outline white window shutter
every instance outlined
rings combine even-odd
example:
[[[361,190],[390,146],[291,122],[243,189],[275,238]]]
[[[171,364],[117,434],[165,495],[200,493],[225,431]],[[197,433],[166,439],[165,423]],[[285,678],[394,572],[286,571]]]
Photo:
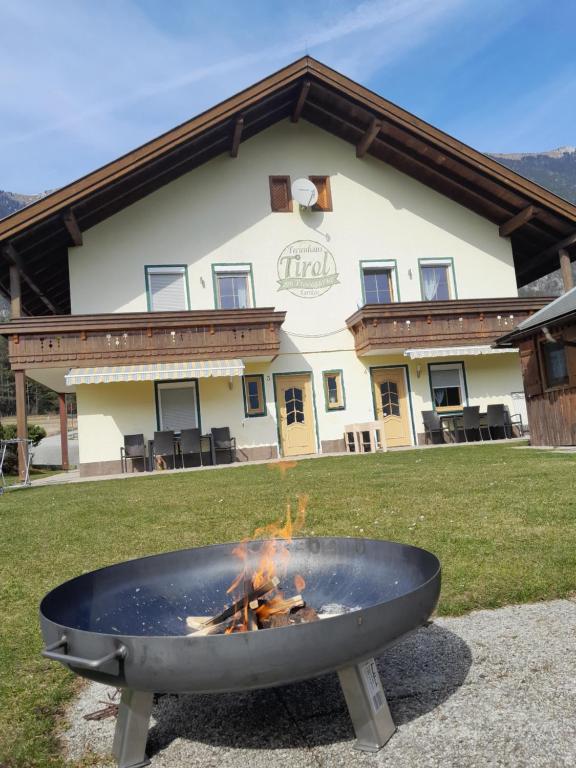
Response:
[[[161,411],[160,418],[162,429],[179,431],[183,429],[198,427],[197,418],[196,395],[196,390],[195,386],[187,386],[185,387],[160,387],[160,407]]]
[[[187,301],[185,275],[184,269],[177,271],[173,270],[169,271],[150,271],[148,275],[149,280],[150,300],[152,311],[183,311],[188,309]]]

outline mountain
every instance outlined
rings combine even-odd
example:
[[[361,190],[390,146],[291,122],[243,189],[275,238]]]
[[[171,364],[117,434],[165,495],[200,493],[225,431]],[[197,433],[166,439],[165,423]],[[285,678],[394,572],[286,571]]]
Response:
[[[5,217],[34,202],[47,194],[47,191],[41,194],[31,195],[26,195],[0,190],[0,219]]]
[[[546,152],[535,153],[493,154],[489,156],[523,176],[536,182],[571,202],[576,203],[576,147],[570,146],[566,146]]]
[[[538,183],[564,198],[576,204],[576,146],[565,146],[553,150],[535,153],[488,154],[492,158],[523,176]],[[518,291],[521,296],[538,295],[560,295],[564,290],[559,270],[529,284]],[[47,192],[37,195],[23,195],[0,190],[0,219],[43,197]],[[576,261],[572,266],[576,276]]]

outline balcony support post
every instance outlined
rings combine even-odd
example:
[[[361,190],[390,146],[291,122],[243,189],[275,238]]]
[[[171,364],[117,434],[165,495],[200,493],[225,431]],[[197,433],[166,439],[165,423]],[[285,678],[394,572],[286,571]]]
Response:
[[[558,251],[561,272],[564,288],[564,292],[567,292],[574,287],[574,283],[571,262],[570,255],[567,249],[563,248]]]
[[[10,264],[9,270],[10,278],[10,289],[11,311],[11,318],[20,318],[22,314],[21,287],[20,273],[16,264]]]
[[[66,471],[69,469],[68,429],[68,425],[66,399],[66,393],[58,393],[59,405],[60,427],[61,457],[61,461],[62,469]]]
[[[24,370],[19,369],[14,371],[16,404],[17,436],[20,440],[27,440],[28,436],[26,397],[26,376]],[[18,471],[19,477],[22,482],[26,479],[27,469],[27,460],[28,444],[25,442],[18,444]]]

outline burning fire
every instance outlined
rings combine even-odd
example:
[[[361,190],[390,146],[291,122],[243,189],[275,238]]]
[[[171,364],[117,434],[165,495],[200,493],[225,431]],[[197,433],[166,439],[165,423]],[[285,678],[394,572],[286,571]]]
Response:
[[[294,607],[303,606],[303,600],[297,601],[305,587],[305,580],[299,573],[294,576],[294,586],[297,593],[296,597],[285,598],[283,592],[278,589],[279,579],[286,576],[290,557],[290,545],[293,535],[304,527],[308,497],[302,494],[298,499],[295,519],[293,519],[291,504],[287,503],[285,519],[256,529],[252,539],[265,538],[260,548],[258,560],[255,566],[251,567],[248,558],[248,539],[243,540],[233,551],[234,556],[241,560],[242,567],[226,592],[237,601],[241,601],[242,607],[226,630],[227,634],[247,631],[258,628],[257,624],[279,614],[288,614]],[[261,599],[250,598],[251,592],[266,589]],[[279,462],[279,465],[295,463]]]

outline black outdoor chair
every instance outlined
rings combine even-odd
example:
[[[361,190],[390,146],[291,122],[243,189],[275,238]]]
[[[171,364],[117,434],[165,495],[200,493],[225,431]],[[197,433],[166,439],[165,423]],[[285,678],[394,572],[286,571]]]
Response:
[[[193,465],[202,466],[201,432],[199,428],[189,428],[181,430],[180,439],[180,449],[182,468],[184,468],[186,464],[186,456],[198,456],[198,463]]]
[[[458,442],[468,442],[472,441],[483,440],[480,412],[480,406],[464,406],[461,418],[456,427],[456,438]]]
[[[165,430],[154,432],[153,449],[153,455],[152,459],[153,469],[156,469],[156,458],[163,459],[166,469],[174,469],[176,466],[176,455],[174,437],[174,430]],[[171,467],[168,460],[171,457]]]
[[[508,439],[514,437],[514,428],[518,427],[521,437],[523,434],[523,426],[521,416],[518,414],[510,415],[508,408],[503,404],[493,404],[487,406],[487,427],[491,439]]]
[[[227,426],[220,428],[212,428],[211,432],[217,464],[226,463],[233,463],[236,459],[236,439],[230,436],[230,430]]]
[[[144,436],[143,434],[124,435],[124,445],[120,448],[121,468],[123,473],[127,472],[128,459],[131,460],[132,471],[134,471],[134,464],[135,460],[142,460],[143,472],[146,468],[146,448]]]
[[[491,440],[507,438],[512,436],[512,427],[510,423],[510,418],[507,410],[504,404],[493,404],[487,406],[487,428]]]
[[[425,442],[429,438],[431,444],[444,444],[446,432],[439,415],[436,411],[430,410],[428,411],[422,411],[422,415],[425,433]]]

